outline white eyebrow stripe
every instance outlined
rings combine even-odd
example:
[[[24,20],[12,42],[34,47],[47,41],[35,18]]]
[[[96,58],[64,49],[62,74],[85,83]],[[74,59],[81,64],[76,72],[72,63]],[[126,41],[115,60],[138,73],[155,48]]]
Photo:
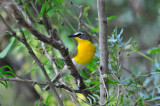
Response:
[[[76,35],[81,34],[82,35],[84,33],[80,32],[77,32],[73,34]]]
[[[80,33],[78,32],[77,32],[73,35],[78,35]]]

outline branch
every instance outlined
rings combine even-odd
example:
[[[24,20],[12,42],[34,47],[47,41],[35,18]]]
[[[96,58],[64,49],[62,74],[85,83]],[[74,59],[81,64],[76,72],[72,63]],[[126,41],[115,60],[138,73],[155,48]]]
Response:
[[[31,83],[34,85],[36,84],[41,85],[47,85],[49,83],[47,82],[40,82],[26,79],[22,79],[17,77],[13,78],[0,78],[0,81],[14,81],[18,82]]]
[[[75,33],[76,32],[75,28],[74,28],[67,18],[60,12],[56,10],[55,10],[50,1],[49,2],[50,6],[55,13],[58,20],[59,20],[57,13],[61,15],[66,22],[72,29]]]
[[[28,83],[32,83],[33,87],[35,84],[42,85],[48,85],[48,82],[40,82],[26,79],[22,79],[17,77],[13,78],[0,78],[0,81],[12,81],[19,82]],[[61,84],[57,83],[59,84],[55,84],[53,85],[57,88],[63,88],[71,92],[79,93],[82,91],[78,90],[75,90],[68,86],[64,84]]]
[[[104,89],[107,91],[105,93],[107,94],[107,98],[109,98],[109,96],[107,88],[105,84],[104,77],[103,79],[102,73],[100,69],[100,67],[98,67],[99,72],[102,83],[104,87]]]
[[[87,86],[84,84],[83,79],[79,74],[77,71],[77,70],[72,61],[69,55],[68,48],[66,48],[61,40],[58,41],[54,39],[51,37],[46,36],[38,31],[38,30],[35,29],[32,24],[28,24],[30,23],[26,21],[28,20],[25,20],[15,4],[10,4],[10,6],[9,6],[12,12],[19,24],[27,29],[28,29],[28,31],[32,33],[37,39],[49,45],[50,45],[55,48],[58,49],[63,58],[64,61],[70,71],[72,76],[74,77],[76,85],[78,86],[79,90],[84,91],[82,92],[85,97],[86,97],[90,94],[91,96],[91,92],[88,90],[86,90]],[[45,70],[44,66],[38,59],[28,44],[29,43],[25,43],[21,40],[26,46],[27,47],[30,54],[35,60],[40,67],[45,74]],[[53,30],[52,36],[58,36],[57,30],[55,28],[51,29]],[[46,77],[49,83],[50,83],[49,77],[47,77],[48,75],[46,74]]]
[[[58,68],[57,68],[55,63],[54,60],[56,58],[52,57],[52,59],[49,54],[48,55],[47,51],[45,47],[45,45],[42,41],[41,44],[41,45],[43,49],[44,53],[48,59],[52,64],[52,66],[56,74],[58,74],[59,73]]]
[[[122,87],[128,96],[131,102],[130,102],[133,106],[134,104],[134,103],[126,88],[125,87],[118,78],[115,74],[112,69],[112,66],[111,68],[111,72],[114,79],[119,82]]]
[[[63,79],[60,79],[60,81],[62,84],[61,85],[63,87],[62,85],[64,85],[64,89],[66,89],[66,92],[69,94],[72,100],[76,105],[79,105],[78,101],[76,100],[76,97],[71,92],[78,92],[68,87],[64,83]],[[50,57],[50,55],[47,53],[47,51],[43,42],[41,42],[41,46],[42,46],[44,53],[48,59],[50,60],[51,63],[52,63],[52,66],[53,66],[54,70],[55,71],[56,75],[60,72],[59,72],[57,67],[55,63],[55,61],[54,61],[55,59],[54,59],[54,56],[53,59]],[[58,88],[58,87],[56,86]],[[78,91],[79,92],[79,91]],[[61,93],[61,92],[60,93]]]
[[[107,24],[105,7],[105,0],[97,0],[98,17],[99,21],[99,40],[100,56],[100,69],[102,73],[102,75],[105,74],[109,73],[108,72],[108,52],[107,37]],[[101,105],[105,105],[106,96],[105,89],[102,82],[104,81],[102,80],[103,78],[102,79],[100,75],[100,83],[101,81],[100,88],[100,101]],[[108,75],[107,77],[107,82],[105,83],[107,87],[107,89],[109,88],[108,85],[109,87],[108,82]]]
[[[52,89],[52,91],[59,104],[59,105],[63,106],[63,102],[62,101],[59,97],[54,87],[51,82],[49,77],[44,67],[44,66],[37,57],[30,46],[27,42],[24,34],[20,26],[19,27],[19,23],[18,25],[15,21],[15,23],[18,27],[22,35],[22,38],[18,38],[16,34],[10,27],[6,22],[0,14],[0,18],[1,18],[3,22],[12,33],[11,32],[11,36],[14,36],[16,38],[25,45],[29,53],[36,62],[41,69],[44,75],[49,83],[49,84]]]
[[[80,14],[78,18],[78,31],[80,31],[80,28],[82,24],[81,18],[82,19],[84,8],[82,5],[80,8]]]
[[[119,96],[120,96],[120,92],[119,87],[120,89],[120,84],[118,84],[117,96],[117,100],[115,106],[118,106]]]

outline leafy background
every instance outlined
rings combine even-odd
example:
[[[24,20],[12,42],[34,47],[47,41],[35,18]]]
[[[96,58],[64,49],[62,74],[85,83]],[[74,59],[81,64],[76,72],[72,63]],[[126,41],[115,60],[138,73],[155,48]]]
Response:
[[[151,105],[160,104],[160,84],[159,80],[160,64],[160,45],[159,47],[160,39],[160,0],[155,0],[106,0],[106,11],[108,23],[108,40],[110,56],[109,57],[109,67],[110,71],[109,76],[109,104],[114,105],[119,100],[118,105],[128,105],[132,101],[138,105],[144,105],[148,104]],[[44,76],[27,51],[24,45],[8,35],[10,34],[5,32],[7,29],[4,24],[0,22],[1,29],[0,30],[0,78],[15,76],[14,73],[19,77],[41,81],[45,80]],[[56,0],[52,1],[52,4],[57,11],[57,14],[50,8],[49,3],[45,1],[39,14],[36,14],[31,5],[30,1],[22,0],[22,5],[26,13],[30,15],[34,20],[40,20],[46,8],[47,11],[47,15],[51,18],[53,26],[56,28],[61,38],[70,51],[76,46],[71,39],[67,37],[68,34],[65,28],[71,33],[74,33],[73,29],[65,22],[66,18],[77,31],[79,10],[76,6],[71,5],[70,1]],[[12,105],[23,105],[23,106],[44,104],[56,106],[57,102],[50,92],[43,92],[43,86],[35,85],[35,88],[31,85],[17,82],[1,82],[0,91],[0,104],[5,106]],[[98,97],[99,89],[99,79],[97,67],[99,65],[98,36],[98,24],[96,0],[72,0],[74,4],[85,7],[84,10],[82,20],[85,24],[85,26],[81,27],[92,35],[96,49],[97,49],[93,61],[89,64],[85,70],[80,71],[80,73],[84,78],[86,83],[90,90]],[[36,54],[44,64],[48,74],[53,78],[55,74],[49,61],[42,53],[42,49],[39,41],[34,37],[26,29],[22,29],[27,38],[27,41],[31,46]],[[50,55],[56,56],[56,63],[60,70],[63,66],[63,62],[57,50],[56,50],[48,46],[46,48]],[[66,93],[62,89],[65,106],[74,106],[75,104],[71,101]],[[6,13],[0,9],[0,13],[10,24],[19,36],[20,33],[14,26],[8,18]],[[47,35],[47,33],[43,25],[36,23],[32,23],[36,29]],[[64,78],[69,83],[70,81],[73,88],[77,88],[74,84],[73,79],[68,73]],[[88,105],[80,100],[80,105]],[[79,98],[84,99],[81,94],[77,94]],[[40,96],[43,100],[41,104],[40,100]],[[124,86],[127,91],[127,93],[123,88]],[[36,0],[35,2],[40,2],[40,0]],[[116,98],[118,94],[120,98]],[[63,16],[58,13],[59,11]],[[62,23],[66,26],[64,27]]]

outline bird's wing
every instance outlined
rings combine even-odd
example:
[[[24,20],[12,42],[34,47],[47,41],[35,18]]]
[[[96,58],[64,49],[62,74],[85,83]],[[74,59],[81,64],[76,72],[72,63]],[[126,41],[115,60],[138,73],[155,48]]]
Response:
[[[78,49],[77,47],[73,49],[70,55],[71,59],[77,55]]]

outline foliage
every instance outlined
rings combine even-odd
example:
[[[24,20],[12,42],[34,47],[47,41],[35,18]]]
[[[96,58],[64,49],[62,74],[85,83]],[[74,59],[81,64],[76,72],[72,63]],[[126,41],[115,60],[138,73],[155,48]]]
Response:
[[[143,52],[140,46],[142,42],[146,46],[149,41],[150,40],[146,40],[147,36],[147,30],[142,29],[141,35],[145,35],[144,42],[138,41],[134,41],[136,40],[135,36],[130,36],[136,32],[131,31],[128,27],[124,27],[130,22],[128,14],[130,14],[126,8],[122,6],[124,12],[119,16],[117,15],[117,11],[111,12],[111,16],[106,18],[109,24],[116,21],[116,28],[115,24],[108,28],[108,40],[106,39],[108,43],[109,55],[109,65],[108,63],[109,71],[108,75],[109,79],[108,81],[109,87],[109,98],[105,100],[108,101],[108,105],[112,106],[116,104],[121,106],[128,105],[133,101],[134,105],[138,105],[143,106],[149,104],[160,104],[159,99],[160,101],[160,84],[159,80],[160,68],[160,47],[156,45],[156,46],[149,47]],[[88,97],[88,104],[82,100],[85,100],[83,96],[79,94],[74,94],[77,98],[80,105],[87,106],[93,102],[99,104],[100,83],[99,78],[99,71],[98,71],[100,52],[99,54],[98,36],[99,28],[97,24],[98,21],[96,11],[96,4],[92,1],[75,1],[73,0],[73,4],[68,3],[68,1],[60,0],[51,0],[51,5],[53,6],[54,10],[50,7],[49,0],[33,0],[29,1],[23,0],[17,0],[17,2],[22,2],[22,6],[25,12],[29,17],[34,27],[39,31],[47,36],[50,36],[50,33],[48,33],[42,21],[45,15],[46,16],[51,19],[52,24],[56,29],[65,45],[66,45],[71,52],[75,46],[75,43],[65,36],[74,32],[73,28],[77,29],[77,22],[78,24],[82,6],[83,10],[81,21],[81,29],[86,31],[92,35],[96,49],[95,57],[94,58],[85,69],[79,72],[83,78],[88,90],[94,94]],[[22,57],[26,58],[26,61],[22,67],[24,70],[18,71],[17,69],[16,75],[22,76],[24,75],[31,74],[33,80],[44,81],[45,79],[43,74],[40,68],[31,57],[27,51],[26,47],[19,42],[14,39],[16,38],[11,38],[9,43],[7,47],[0,53],[0,58],[4,58],[11,51],[12,55],[16,55],[18,59]],[[55,76],[54,67],[53,69],[52,64],[44,54],[41,46],[41,42],[34,37],[27,29],[23,28],[22,29],[26,37],[27,41],[37,56],[41,61],[45,67],[48,74],[51,79]],[[40,104],[49,105],[57,105],[56,99],[52,96],[50,91],[48,92],[44,92],[41,86],[37,85],[35,88],[42,98],[36,102],[36,106],[39,106]],[[53,58],[59,71],[63,68],[64,62],[61,56],[57,50],[46,44],[46,49],[49,55]],[[15,76],[11,67],[6,65],[0,68],[0,78],[9,78]],[[66,74],[63,78],[66,84],[70,86],[74,89],[77,89],[73,78],[70,74]],[[75,105],[69,97],[68,93],[62,89],[62,93],[63,99],[65,104],[73,106]],[[137,19],[139,21],[143,20],[141,18],[144,17],[142,24],[141,26],[145,25],[143,21],[149,22],[155,21],[154,15],[152,20],[146,18],[144,13],[144,15]],[[41,8],[37,9],[38,13],[36,11],[32,6],[31,2],[37,6],[38,2],[41,6]],[[5,81],[0,81],[0,83],[8,89],[8,83]],[[13,26],[14,31],[20,36],[22,35],[19,30]],[[109,12],[109,8],[113,7],[112,10],[119,8],[111,5],[107,6],[107,12]],[[159,23],[159,20],[157,19],[153,26],[159,27],[156,23]],[[160,7],[160,1],[157,5],[157,11]],[[151,33],[148,38],[154,39],[150,36],[156,33]],[[121,20],[124,26],[118,24]],[[143,26],[148,28],[150,26]],[[123,5],[123,1],[118,1],[121,2]],[[106,78],[105,74],[103,77]],[[112,1],[113,3],[116,1]],[[141,12],[143,11],[137,10]],[[137,38],[138,40],[141,38]],[[28,18],[24,17],[26,19]]]
[[[7,54],[11,48],[15,39],[16,38],[11,37],[10,42],[6,48],[0,53],[0,58],[4,58]]]
[[[15,75],[11,67],[6,65],[7,66],[0,67],[0,78],[12,78],[14,75],[15,77]],[[0,81],[0,83],[4,86],[6,87],[4,88],[8,88],[8,84],[7,81]],[[6,69],[10,69],[8,71],[4,70]]]

